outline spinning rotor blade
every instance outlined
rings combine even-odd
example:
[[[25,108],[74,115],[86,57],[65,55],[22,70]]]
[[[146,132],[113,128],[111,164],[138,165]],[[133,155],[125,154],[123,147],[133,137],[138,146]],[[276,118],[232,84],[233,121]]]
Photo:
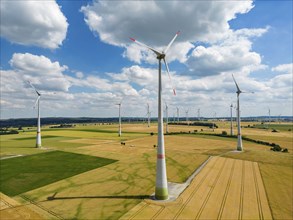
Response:
[[[135,39],[130,37],[131,40],[138,44],[151,50],[158,56],[162,55],[162,53],[154,49],[153,48],[146,45],[140,42]]]
[[[170,42],[166,48],[163,52],[164,53],[166,53],[169,49],[170,47],[173,43],[177,37],[179,35],[180,31],[178,31]]]
[[[171,82],[172,87],[173,91],[173,94],[176,95],[176,91],[173,85],[172,79],[169,71],[169,68],[165,59],[166,58],[163,59],[165,64],[168,75]]]
[[[233,79],[235,84],[237,88],[237,93],[242,93],[242,92],[239,87],[235,79],[233,73],[232,75]]]
[[[36,100],[34,106],[35,109],[36,107],[36,106],[40,98],[40,95],[39,95]]]
[[[27,81],[30,86],[34,89],[38,96],[40,96],[41,95],[31,83],[30,81]]]

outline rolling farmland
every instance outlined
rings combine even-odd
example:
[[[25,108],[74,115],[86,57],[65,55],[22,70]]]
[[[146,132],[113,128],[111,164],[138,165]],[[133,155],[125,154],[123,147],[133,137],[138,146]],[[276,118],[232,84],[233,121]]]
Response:
[[[197,219],[292,219],[292,132],[287,129],[287,125],[280,126],[279,132],[273,133],[269,130],[257,128],[243,128],[243,135],[250,138],[278,144],[283,148],[288,148],[289,153],[274,152],[267,146],[243,140],[244,152],[240,153],[234,153],[237,139],[204,134],[220,134],[224,131],[229,131],[229,122],[216,122],[220,126],[213,132],[208,127],[194,126],[169,126],[169,132],[179,132],[175,135],[170,134],[165,136],[167,170],[169,183],[183,184],[193,172],[210,157],[210,160],[196,176],[183,193],[175,200],[164,202],[157,202],[149,198],[154,193],[155,181],[156,153],[157,136],[155,123],[148,128],[146,124],[123,124],[122,136],[118,137],[117,124],[107,125],[78,125],[74,128],[58,129],[50,129],[46,127],[42,128],[43,144],[43,149],[35,149],[35,130],[31,129],[14,135],[1,135],[1,163],[12,176],[16,176],[19,166],[32,157],[51,160],[41,168],[52,172],[45,172],[53,181],[48,182],[28,188],[18,182],[17,191],[10,193],[1,186],[1,192],[6,195],[1,195],[1,217],[15,216],[15,219],[26,219],[20,214],[30,212],[45,219],[161,219],[184,219],[188,218]],[[87,161],[90,167],[86,169],[76,170],[70,175],[57,178],[55,171],[67,170],[65,166],[60,163],[65,161],[69,167],[84,167],[83,161]],[[39,161],[28,164],[26,173],[37,173]],[[105,157],[110,162],[100,166],[96,163]],[[1,176],[1,184],[5,184],[6,178]],[[25,210],[20,209],[20,205],[25,206]],[[20,156],[9,159],[13,155]],[[89,162],[89,158],[97,161]],[[17,217],[11,213],[18,213]],[[193,130],[198,130],[196,135]],[[72,154],[76,157],[74,161]],[[248,122],[243,124],[247,126]]]

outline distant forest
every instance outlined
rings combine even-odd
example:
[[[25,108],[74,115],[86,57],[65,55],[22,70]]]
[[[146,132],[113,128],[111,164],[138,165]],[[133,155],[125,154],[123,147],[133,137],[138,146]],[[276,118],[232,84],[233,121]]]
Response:
[[[74,118],[64,117],[50,117],[46,118],[41,118],[41,125],[47,125],[70,124],[74,124],[79,123],[77,124],[88,123],[118,123],[118,117],[112,118],[102,118],[78,117]],[[0,119],[0,128],[13,127],[31,127],[37,125],[37,118],[20,118],[18,119]],[[122,117],[122,122],[133,123],[141,122],[146,121],[146,117],[138,117],[134,118],[126,117]],[[242,117],[241,120],[244,121],[260,121],[264,122],[268,121],[268,116],[262,116],[260,117]],[[293,117],[289,116],[275,117],[271,116],[271,121],[283,121],[291,122],[293,121]],[[215,120],[230,120],[230,117],[216,118],[206,118],[200,117],[200,121]],[[172,123],[177,121],[177,116],[174,122],[174,117],[169,117],[169,122]],[[190,121],[199,121],[198,117],[189,118]],[[181,122],[186,120],[185,117],[178,118]],[[158,119],[153,117],[150,121],[155,121]],[[235,116],[234,119],[235,121]]]

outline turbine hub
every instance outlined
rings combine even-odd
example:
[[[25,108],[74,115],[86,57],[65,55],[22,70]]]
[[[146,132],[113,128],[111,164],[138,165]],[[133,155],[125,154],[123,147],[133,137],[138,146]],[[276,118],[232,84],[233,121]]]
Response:
[[[158,58],[160,60],[165,58],[165,54],[163,52],[162,54],[158,54],[157,56],[157,60]]]

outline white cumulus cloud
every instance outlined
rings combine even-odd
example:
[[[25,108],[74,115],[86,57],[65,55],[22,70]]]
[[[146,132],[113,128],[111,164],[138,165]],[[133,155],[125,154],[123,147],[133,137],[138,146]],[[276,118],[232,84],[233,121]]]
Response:
[[[58,48],[66,37],[67,29],[68,25],[66,17],[62,13],[60,8],[54,0],[50,1],[39,1],[23,0],[21,1],[1,1],[0,7],[1,13],[0,18],[1,16],[0,32],[2,37],[14,43],[25,45],[32,45],[40,47],[53,49]]]
[[[236,31],[232,31],[227,35],[225,39],[218,42],[210,46],[198,46],[193,50],[186,63],[189,69],[189,73],[198,76],[203,76],[218,75],[225,72],[242,72],[248,74],[253,71],[266,68],[267,67],[261,64],[261,56],[257,53],[252,51],[252,43],[249,38],[255,37],[259,37],[263,34],[267,32],[267,28],[262,29],[241,29]]]
[[[205,42],[215,42],[224,38],[229,30],[229,21],[233,19],[239,14],[246,13],[253,8],[253,1],[169,1],[93,1],[93,3],[82,7],[81,10],[84,13],[85,21],[89,27],[103,42],[114,45],[127,48],[124,55],[131,60],[139,63],[142,60],[152,63],[156,58],[151,58],[144,48],[135,47],[130,44],[129,36],[136,38],[140,41],[145,43],[160,50],[164,49],[177,31],[180,29],[181,33],[174,44],[174,48],[176,48],[176,53],[171,50],[167,53],[170,61],[177,59],[183,63],[186,59],[186,55],[193,47],[192,43],[200,41]]]
[[[11,72],[21,81],[25,83],[29,81],[35,85],[38,89],[50,91],[68,91],[70,86],[70,82],[66,79],[63,72],[69,67],[65,66],[61,66],[58,62],[53,62],[48,58],[44,56],[40,56],[27,53],[24,54],[20,53],[14,53],[10,61],[10,64],[12,68]],[[16,88],[8,74],[7,79],[14,88]]]

